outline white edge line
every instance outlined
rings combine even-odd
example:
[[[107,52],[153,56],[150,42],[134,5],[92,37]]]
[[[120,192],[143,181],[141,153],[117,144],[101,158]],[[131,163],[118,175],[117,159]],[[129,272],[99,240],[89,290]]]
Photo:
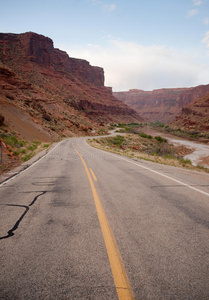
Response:
[[[190,185],[173,178],[164,174],[149,168],[144,166],[139,163],[137,163],[127,159],[128,158],[121,157],[120,155],[113,153],[100,149],[93,147],[95,149],[106,152],[113,156],[118,158],[119,159],[123,160],[129,163],[131,163],[137,166],[145,169],[149,171],[154,173],[171,180],[177,183],[187,187],[198,192],[203,194],[207,196],[209,196],[209,193],[205,192]],[[93,146],[91,146],[86,142],[87,146],[88,144],[90,148],[91,147]]]
[[[19,172],[15,175],[7,179],[0,184],[0,187],[6,184],[17,177],[21,174],[28,170],[34,166],[44,158],[50,153],[52,153],[61,142],[57,144],[52,150],[48,152],[36,161],[31,165],[23,170]]]

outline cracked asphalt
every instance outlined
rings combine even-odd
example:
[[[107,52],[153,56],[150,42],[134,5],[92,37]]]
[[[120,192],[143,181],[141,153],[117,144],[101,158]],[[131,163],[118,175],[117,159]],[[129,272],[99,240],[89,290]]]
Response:
[[[61,142],[46,155],[31,167],[0,186],[0,299],[118,299],[117,289],[108,256],[90,185],[81,158],[85,161],[87,169],[91,171],[93,182],[102,204],[118,247],[135,299],[209,299],[209,174],[202,173],[141,161],[136,161],[92,148],[85,142],[85,138],[73,138]]]

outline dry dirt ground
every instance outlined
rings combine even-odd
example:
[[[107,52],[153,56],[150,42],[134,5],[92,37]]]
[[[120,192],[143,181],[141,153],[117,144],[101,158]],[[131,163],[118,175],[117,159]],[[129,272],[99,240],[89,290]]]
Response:
[[[5,119],[4,124],[0,129],[0,133],[10,133],[20,139],[28,141],[39,141],[47,143],[50,143],[53,139],[49,132],[41,126],[35,118],[33,118],[26,112],[22,109],[10,103],[8,103],[0,99],[0,114],[4,116]],[[21,163],[20,157],[15,156],[11,151],[9,154],[8,148],[3,147],[6,144],[2,144],[2,147],[0,147],[0,173],[11,169],[15,167]]]
[[[7,126],[8,126],[10,130],[15,132],[19,135],[26,140],[40,140],[45,142],[49,142],[53,140],[52,139],[50,135],[47,131],[43,129],[41,125],[35,122],[29,114],[28,114],[22,109],[9,103],[4,102],[0,100],[0,112],[5,118],[5,122]]]

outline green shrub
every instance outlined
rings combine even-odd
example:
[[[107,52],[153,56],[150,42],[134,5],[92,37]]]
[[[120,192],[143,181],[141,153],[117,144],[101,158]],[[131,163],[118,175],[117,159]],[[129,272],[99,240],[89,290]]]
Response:
[[[26,145],[26,142],[24,141],[19,141],[19,146],[22,147]]]
[[[154,138],[150,135],[148,135],[142,132],[143,133],[139,133],[139,136],[145,138],[151,139]]]
[[[124,137],[123,136],[117,135],[116,137],[112,138],[107,138],[107,141],[109,145],[111,145],[120,146],[124,141]]]
[[[33,151],[37,149],[37,145],[32,144],[32,146],[31,144],[28,148],[28,150]]]
[[[192,160],[181,158],[179,160],[183,165],[190,164],[191,165],[192,164],[191,161]]]
[[[6,144],[12,147],[16,146],[18,144],[18,140],[15,136],[8,134],[3,134],[5,133],[1,134],[1,138],[3,139]]]
[[[13,153],[17,156],[19,156],[20,152],[18,151],[14,151]]]
[[[22,157],[21,160],[24,162],[29,160],[34,154],[33,152],[30,153]]]
[[[166,159],[176,159],[176,157],[170,154],[165,154],[164,157]]]
[[[167,143],[167,140],[163,138],[160,136],[156,136],[155,139],[161,143]]]
[[[133,122],[128,124],[130,126],[137,126],[141,125],[141,124]]]

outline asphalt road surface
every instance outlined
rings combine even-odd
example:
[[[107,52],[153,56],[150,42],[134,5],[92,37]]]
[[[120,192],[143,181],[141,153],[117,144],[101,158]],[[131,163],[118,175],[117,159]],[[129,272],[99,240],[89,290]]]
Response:
[[[85,142],[85,138],[73,138],[61,142],[44,157],[25,171],[0,186],[0,299],[106,299],[209,299],[209,174],[185,170],[144,161],[137,161],[92,148]]]

